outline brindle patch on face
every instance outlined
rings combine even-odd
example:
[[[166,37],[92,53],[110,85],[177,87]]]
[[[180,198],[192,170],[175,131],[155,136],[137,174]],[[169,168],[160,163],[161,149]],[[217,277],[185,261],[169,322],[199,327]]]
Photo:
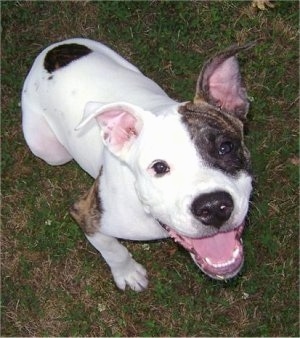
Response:
[[[250,156],[248,151],[243,142],[243,124],[241,120],[230,114],[221,111],[215,108],[206,102],[203,101],[196,104],[189,102],[178,109],[182,116],[182,121],[186,126],[197,149],[200,154],[201,158],[205,161],[207,165],[220,169],[229,174],[234,175],[241,170],[250,171]],[[224,145],[231,145],[232,149],[227,153],[223,154],[219,152]]]
[[[82,57],[87,55],[93,51],[87,47],[83,45],[73,43],[71,44],[66,44],[60,45],[50,50],[47,54],[44,61],[44,67],[50,74],[56,70],[66,66],[72,62]],[[48,78],[51,79],[51,77]]]
[[[88,235],[92,235],[99,230],[100,226],[101,212],[102,214],[101,201],[99,195],[99,183],[101,172],[95,181],[90,190],[86,193],[76,202],[73,205],[70,209],[70,213],[80,226],[84,232]]]

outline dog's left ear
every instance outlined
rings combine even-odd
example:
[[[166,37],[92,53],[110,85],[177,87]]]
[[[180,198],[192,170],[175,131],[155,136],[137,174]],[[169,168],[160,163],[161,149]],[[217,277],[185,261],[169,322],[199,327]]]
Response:
[[[233,114],[240,119],[244,120],[247,114],[249,107],[249,102],[247,98],[247,94],[240,74],[238,62],[235,55],[239,52],[250,48],[256,44],[254,43],[250,43],[243,46],[239,46],[235,45],[213,57],[205,63],[199,77],[197,82],[196,93],[194,100],[195,105],[200,104],[204,101],[226,112]]]
[[[111,152],[120,157],[128,150],[134,141],[139,135],[143,125],[143,122],[140,116],[143,110],[141,108],[131,104],[122,102],[109,104],[105,104],[94,102],[88,102],[85,108],[84,116],[81,122],[76,128],[76,131],[87,124],[91,120],[95,118],[101,129],[101,135],[103,142]]]

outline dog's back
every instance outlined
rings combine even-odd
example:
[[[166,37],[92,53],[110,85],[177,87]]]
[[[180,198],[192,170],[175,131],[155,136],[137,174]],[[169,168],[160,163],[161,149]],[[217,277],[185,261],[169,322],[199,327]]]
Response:
[[[124,101],[138,105],[154,113],[161,111],[162,106],[166,108],[170,105],[176,105],[155,82],[144,76],[138,69],[105,45],[91,40],[77,38],[54,44],[42,51],[35,61],[25,81],[22,96],[23,128],[26,141],[34,154],[52,165],[59,165],[65,163],[74,158],[82,168],[94,177],[98,174],[102,161],[102,148],[98,126],[93,120],[88,131],[75,132],[75,128],[81,120],[87,103],[95,101],[106,103]]]

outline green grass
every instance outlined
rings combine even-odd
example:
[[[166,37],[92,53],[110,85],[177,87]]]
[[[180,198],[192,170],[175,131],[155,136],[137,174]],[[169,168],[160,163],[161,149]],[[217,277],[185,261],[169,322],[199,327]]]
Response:
[[[250,2],[149,2],[40,2],[2,2],[2,128],[1,132],[2,156],[2,289],[1,336],[299,336],[298,247],[299,206],[298,191],[299,176],[298,97],[299,78],[298,73],[298,2],[275,2],[275,8],[262,12],[252,12]],[[68,208],[79,195],[92,184],[92,180],[74,163],[59,167],[52,167],[35,158],[28,149],[23,139],[21,128],[20,93],[25,76],[38,52],[52,42],[74,36],[81,36],[103,41],[126,57],[157,82],[173,97],[179,100],[192,99],[198,74],[203,62],[214,53],[236,42],[241,43],[256,40],[261,42],[252,50],[239,56],[242,71],[249,93],[253,100],[247,127],[246,143],[251,151],[256,184],[247,228],[244,237],[246,260],[241,276],[227,283],[217,282],[205,277],[191,261],[189,255],[170,240],[154,242],[147,245],[131,242],[125,243],[136,259],[147,267],[150,280],[149,288],[144,293],[122,292],[116,289],[107,266],[87,242],[79,228],[68,214]]]

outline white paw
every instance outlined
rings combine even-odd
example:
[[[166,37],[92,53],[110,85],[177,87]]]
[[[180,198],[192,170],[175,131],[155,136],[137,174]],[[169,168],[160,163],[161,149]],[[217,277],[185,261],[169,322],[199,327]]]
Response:
[[[130,260],[120,267],[115,267],[111,269],[115,283],[120,289],[125,290],[127,284],[132,290],[139,292],[147,288],[148,282],[147,273],[144,267],[131,258]]]

